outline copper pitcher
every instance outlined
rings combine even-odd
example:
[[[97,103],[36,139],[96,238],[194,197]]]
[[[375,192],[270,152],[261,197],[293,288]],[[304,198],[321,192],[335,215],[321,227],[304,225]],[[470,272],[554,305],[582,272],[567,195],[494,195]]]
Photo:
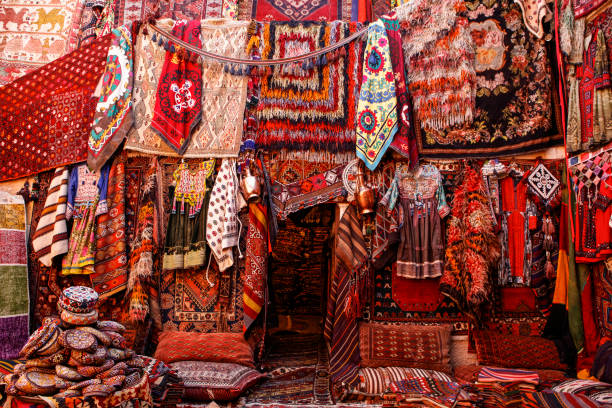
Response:
[[[370,214],[374,212],[375,202],[375,197],[374,192],[371,188],[366,185],[364,178],[364,174],[360,168],[357,174],[356,189],[356,193],[355,193],[358,205],[360,209],[360,214],[365,215]]]
[[[244,196],[248,203],[255,203],[261,201],[261,184],[258,177],[251,172],[250,166],[246,166],[246,171],[242,178],[240,186]]]

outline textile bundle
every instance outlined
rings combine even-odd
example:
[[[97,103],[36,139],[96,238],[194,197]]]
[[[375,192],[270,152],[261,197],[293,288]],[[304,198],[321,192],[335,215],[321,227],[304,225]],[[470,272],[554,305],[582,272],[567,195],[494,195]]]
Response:
[[[112,31],[112,42],[109,48],[105,70],[102,81],[102,91],[97,104],[90,136],[88,142],[88,164],[91,169],[98,170],[105,164],[123,141],[133,122],[133,116],[131,112],[131,100],[133,80],[133,58],[131,24],[120,27]]]
[[[247,330],[251,326],[259,314],[264,305],[265,299],[267,267],[268,245],[268,229],[267,210],[262,204],[252,203],[249,206],[249,225],[247,238],[246,259],[243,302],[244,302],[244,325]]]
[[[473,62],[474,54],[472,43],[465,18],[458,15],[465,7],[460,0],[445,0],[441,2],[432,2],[425,0],[409,1],[398,7],[396,11],[403,33],[403,45],[406,64],[408,89],[412,97],[416,116],[425,129],[441,130],[453,126],[471,122],[474,114],[476,90],[476,75]]]
[[[68,235],[66,217],[66,213],[68,190],[68,182],[69,172],[66,167],[60,167],[56,169],[48,191],[43,211],[40,218],[35,232],[32,238],[32,246],[41,263],[45,266],[50,267],[54,257],[68,252]]]
[[[493,220],[489,209],[487,196],[484,190],[483,180],[476,170],[468,167],[465,172],[462,182],[454,194],[453,206],[447,229],[447,244],[444,271],[440,283],[440,291],[451,299],[468,314],[477,315],[479,309],[491,296],[491,280],[489,267],[499,258],[499,244],[493,230]]]
[[[26,234],[26,210],[23,197],[5,192],[0,192],[0,240],[3,248],[0,254],[0,277],[2,284],[2,296],[0,296],[0,359],[12,359],[17,357],[21,348],[27,341],[29,334],[29,300]]]
[[[320,57],[317,62],[288,64],[275,66],[261,78],[261,90],[257,113],[259,124],[257,146],[263,149],[286,149],[291,151],[316,149],[331,153],[354,151],[355,125],[355,110],[358,85],[358,43],[354,42],[332,55]],[[316,50],[337,42],[347,37],[357,29],[356,25],[336,21],[328,24],[316,22],[282,23],[273,22],[265,24],[260,43],[261,59],[289,58]]]
[[[357,321],[361,308],[363,292],[366,283],[362,276],[367,268],[366,262],[368,257],[366,245],[362,233],[357,211],[354,206],[349,206],[344,213],[339,222],[336,240],[336,249],[335,270],[330,280],[330,292],[328,298],[324,332],[325,338],[330,346],[330,373],[333,383],[337,385],[342,384],[354,387],[359,382],[358,374],[360,358],[359,343],[359,330]]]
[[[105,67],[106,56],[111,37],[106,35],[90,44],[54,61],[0,89],[0,171],[0,181],[23,177],[60,166],[86,160],[87,155],[87,141],[96,103],[92,96]]]

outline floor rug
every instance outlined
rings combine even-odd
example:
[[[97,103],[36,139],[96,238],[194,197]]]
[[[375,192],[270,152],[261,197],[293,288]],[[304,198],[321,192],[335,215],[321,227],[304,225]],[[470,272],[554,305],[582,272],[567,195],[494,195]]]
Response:
[[[2,284],[2,294],[0,298],[0,359],[12,359],[17,357],[21,348],[27,340],[29,335],[29,301],[26,230],[26,210],[23,197],[5,192],[0,192],[0,240],[2,247],[0,254],[0,280]]]
[[[350,8],[351,2],[344,0],[308,0],[304,1],[294,0],[252,0],[251,4],[246,5],[246,7],[251,6],[251,18],[258,21],[322,21],[346,20],[350,19]]]
[[[544,39],[538,39],[530,33],[522,22],[522,14],[518,5],[509,0],[494,2],[482,0],[471,0],[465,2],[469,27],[476,46],[476,70],[477,76],[476,109],[473,123],[450,131],[425,131],[416,126],[419,151],[423,157],[451,158],[468,157],[491,157],[542,150],[550,146],[562,144],[563,139],[559,132],[561,128],[558,101],[553,73],[554,65],[550,63],[549,56],[553,55]]]

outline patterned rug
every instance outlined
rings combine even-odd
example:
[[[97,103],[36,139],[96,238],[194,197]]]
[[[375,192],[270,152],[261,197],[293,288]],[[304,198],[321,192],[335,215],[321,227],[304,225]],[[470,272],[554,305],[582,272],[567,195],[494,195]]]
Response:
[[[29,335],[29,302],[26,233],[26,209],[23,197],[5,192],[0,192],[0,241],[2,245],[2,250],[0,254],[0,277],[2,284],[2,294],[0,298],[0,359],[12,359],[17,357],[21,348],[27,340]]]
[[[528,32],[523,22],[520,7],[509,0],[494,2],[482,0],[465,1],[469,26],[476,48],[476,70],[477,76],[476,111],[473,124],[448,131],[424,131],[417,125],[419,150],[423,156],[443,158],[474,157],[489,157],[541,150],[550,146],[562,144],[559,107],[552,74],[554,64],[550,63],[549,56],[554,55],[547,48],[547,43]]]
[[[595,291],[594,295],[595,299],[595,305],[596,319],[601,337],[612,337],[612,272],[606,267],[595,267],[592,274]]]
[[[81,14],[83,7],[81,0],[71,0],[59,2],[52,0],[43,0],[32,2],[27,2],[16,0],[4,0],[0,12],[0,87],[75,49],[77,45]]]
[[[432,324],[449,323],[453,324],[453,334],[467,333],[468,326],[467,320],[451,302],[448,298],[442,297],[433,311],[431,306],[422,305],[419,310],[403,310],[395,301],[393,295],[393,288],[392,267],[388,264],[384,269],[377,271],[374,275],[374,286],[372,304],[372,312],[371,319],[378,321],[396,321],[411,322],[419,324]],[[412,307],[408,306],[407,309],[415,309],[418,307]]]
[[[251,0],[253,1],[241,6],[251,9],[250,18],[259,21],[319,21],[350,20],[351,6],[351,0]]]
[[[355,105],[358,76],[357,42],[353,42],[334,57],[326,56],[326,64],[313,64],[313,68],[305,69],[301,63],[276,66],[261,77],[261,89],[257,113],[259,128],[256,141],[257,146],[265,150],[285,149],[290,151],[307,150],[303,154],[308,155],[308,150],[315,149],[317,154],[354,151],[355,145]],[[291,23],[270,22],[265,24],[260,43],[261,59],[285,58],[302,54],[327,46],[347,37],[357,29],[356,25],[337,21],[330,23],[311,22]]]

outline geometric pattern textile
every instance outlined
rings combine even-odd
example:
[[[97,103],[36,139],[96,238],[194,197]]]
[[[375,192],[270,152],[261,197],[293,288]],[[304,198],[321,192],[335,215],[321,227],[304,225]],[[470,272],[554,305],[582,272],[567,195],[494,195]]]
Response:
[[[602,405],[585,396],[566,393],[545,391],[543,392],[528,392],[522,394],[522,402],[520,406],[527,408],[601,408]]]
[[[107,51],[112,36],[105,36],[5,86],[0,89],[0,181],[23,177],[53,168],[85,160],[87,156],[87,143],[95,107],[95,100],[92,96],[104,69]]]
[[[593,280],[595,300],[595,307],[596,317],[601,337],[612,337],[612,268],[607,267],[594,268],[592,276]],[[605,264],[612,262],[610,258]]]
[[[446,382],[453,382],[452,378],[446,374],[436,371],[412,368],[394,367],[368,368],[359,369],[359,385],[353,390],[368,395],[378,395],[389,391],[390,385],[404,380],[408,380],[421,379],[425,380],[430,379]]]
[[[26,234],[26,210],[23,197],[0,191],[0,241],[2,245],[2,250],[0,254],[0,279],[2,286],[0,297],[0,359],[12,359],[17,357],[21,348],[28,339],[29,331],[29,299]]]
[[[259,21],[324,21],[345,20],[350,19],[350,7],[345,4],[346,0],[259,0],[253,0],[250,18]]]

